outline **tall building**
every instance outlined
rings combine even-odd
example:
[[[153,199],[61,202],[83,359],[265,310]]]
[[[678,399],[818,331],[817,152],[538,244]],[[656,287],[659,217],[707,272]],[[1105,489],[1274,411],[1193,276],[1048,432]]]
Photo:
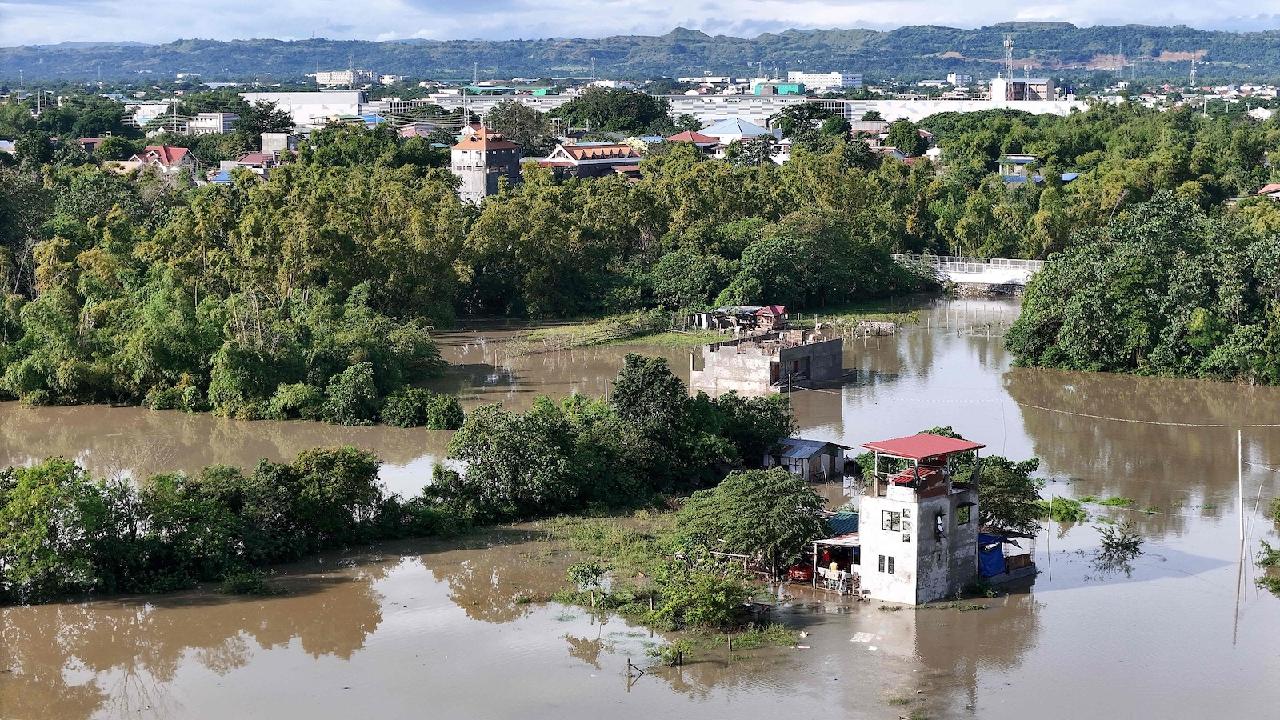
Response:
[[[209,113],[198,113],[187,122],[187,133],[193,135],[226,134],[232,132],[235,124],[239,119],[238,114],[221,112],[211,112]]]
[[[854,73],[831,72],[827,73],[814,73],[799,71],[789,71],[787,79],[792,83],[799,83],[811,90],[820,92],[828,90],[837,90],[862,87],[863,83],[862,73]]]
[[[978,577],[979,497],[976,481],[965,483],[953,482],[954,458],[972,453],[975,460],[981,444],[938,435],[922,434],[863,444],[874,455],[871,487],[860,500],[858,526],[860,541],[859,573],[861,588],[874,599],[911,604],[920,604],[956,596]]]
[[[296,127],[307,129],[322,127],[335,117],[361,115],[365,104],[364,92],[358,91],[254,92],[241,93],[241,97],[248,103],[267,102],[289,113]]]
[[[1055,99],[1055,86],[1052,78],[1012,78],[998,77],[991,80],[990,89],[990,100],[995,101],[1042,101]]]
[[[373,72],[367,70],[350,69],[346,70],[322,71],[315,73],[314,77],[317,84],[323,87],[331,87],[352,86],[374,82],[375,76]]]
[[[519,182],[522,151],[520,146],[481,126],[473,126],[471,133],[465,133],[463,138],[451,148],[451,171],[462,180],[458,193],[464,201],[479,203],[484,197],[498,193],[499,178],[506,177],[511,182]]]

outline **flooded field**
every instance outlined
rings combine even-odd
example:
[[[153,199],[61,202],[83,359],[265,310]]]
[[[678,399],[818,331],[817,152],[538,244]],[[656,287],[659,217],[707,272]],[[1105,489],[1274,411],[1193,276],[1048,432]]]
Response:
[[[288,569],[288,596],[245,599],[201,592],[0,610],[0,718],[442,717],[493,718],[708,718],[847,717],[1014,718],[1274,716],[1280,696],[1280,600],[1253,587],[1253,570],[1239,561],[1235,427],[1244,425],[1249,552],[1276,533],[1254,508],[1280,492],[1280,427],[1255,427],[1280,423],[1280,389],[1012,368],[1001,336],[1018,307],[996,301],[944,301],[925,308],[921,324],[890,337],[845,342],[845,366],[859,371],[845,388],[795,393],[793,401],[802,434],[852,445],[945,424],[1013,459],[1040,456],[1047,494],[1132,498],[1130,509],[1090,506],[1092,516],[1133,520],[1145,538],[1144,553],[1125,569],[1099,569],[1092,561],[1098,522],[1047,528],[1034,543],[1040,574],[1030,586],[972,609],[881,610],[878,603],[851,604],[793,588],[778,616],[808,634],[803,649],[775,648],[658,671],[628,683],[625,665],[661,639],[616,619],[603,622],[578,608],[520,603],[518,590],[558,588],[568,559],[530,529],[503,529],[455,543],[403,543],[348,557],[324,556]],[[145,475],[156,470],[285,458],[314,445],[353,443],[380,454],[388,487],[406,494],[422,486],[447,443],[447,433],[387,428],[342,428],[310,423],[253,423],[123,408],[26,408],[0,404],[0,463],[19,463],[53,453],[75,457],[97,474]],[[687,378],[687,351],[619,346],[504,359],[501,330],[444,334],[442,351],[454,367],[438,386],[461,393],[468,407],[487,401],[525,408],[538,394],[606,393],[626,351],[662,354]],[[834,503],[843,499],[839,488],[825,489]]]

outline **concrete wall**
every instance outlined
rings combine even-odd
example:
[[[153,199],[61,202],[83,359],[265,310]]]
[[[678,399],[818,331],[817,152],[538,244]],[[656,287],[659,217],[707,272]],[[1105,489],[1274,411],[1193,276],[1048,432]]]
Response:
[[[832,340],[794,347],[781,350],[778,357],[781,364],[782,377],[786,376],[789,368],[794,368],[797,361],[808,360],[808,382],[813,383],[829,382],[839,380],[843,375],[843,339],[837,338]]]
[[[748,396],[762,395],[771,392],[770,379],[770,365],[777,357],[754,348],[740,353],[735,345],[705,345],[691,353],[690,387],[703,390],[714,396],[731,391]]]
[[[703,346],[691,353],[690,387],[706,391],[714,396],[731,390],[747,396],[766,394],[786,387],[785,379],[788,371],[797,362],[806,367],[808,378],[796,378],[795,386],[838,381],[843,375],[843,339],[829,340],[786,348],[771,349],[747,344],[726,343]],[[773,375],[771,365],[778,363],[777,373],[779,387],[772,386]]]
[[[953,597],[976,578],[978,513],[976,505],[970,508],[970,521],[963,526],[957,523],[959,505],[964,502],[976,502],[976,494],[970,490],[921,498],[910,488],[894,486],[888,489],[884,497],[865,496],[860,503],[861,564],[858,569],[862,586],[874,599],[909,604],[920,604]],[[903,513],[901,528],[896,531],[883,529],[883,512],[887,511]],[[880,572],[878,563],[881,555],[894,558],[894,573]],[[939,513],[943,513],[943,536],[939,539],[935,532],[935,519]]]

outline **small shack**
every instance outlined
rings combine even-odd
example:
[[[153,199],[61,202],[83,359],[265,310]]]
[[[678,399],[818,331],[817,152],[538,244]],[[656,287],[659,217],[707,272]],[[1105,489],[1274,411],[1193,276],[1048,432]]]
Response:
[[[859,529],[859,513],[849,511],[836,511],[825,516],[832,536],[813,541],[811,565],[808,578],[815,587],[833,590],[842,594],[858,592],[859,578],[856,570],[861,561]],[[802,579],[798,573],[792,572],[792,579]]]
[[[843,481],[845,463],[844,452],[848,447],[833,442],[800,438],[786,438],[778,441],[777,445],[766,454],[762,463],[765,468],[782,467],[812,483]]]
[[[710,330],[738,336],[783,329],[787,327],[788,316],[784,305],[743,305],[741,306],[726,306],[694,313],[688,316],[687,322],[691,327],[702,330]]]
[[[978,563],[980,576],[990,584],[998,584],[1036,575],[1037,569],[1034,560],[1034,537],[1029,535],[1018,535],[1000,532],[984,528],[978,538]]]

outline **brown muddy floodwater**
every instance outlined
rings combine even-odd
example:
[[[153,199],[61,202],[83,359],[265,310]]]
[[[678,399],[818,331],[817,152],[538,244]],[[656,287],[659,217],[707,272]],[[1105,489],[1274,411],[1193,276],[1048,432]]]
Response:
[[[1126,718],[1277,717],[1280,695],[1280,600],[1253,587],[1254,569],[1239,563],[1235,426],[1280,423],[1280,389],[1012,368],[1000,336],[1018,310],[1012,302],[956,300],[927,305],[922,323],[894,337],[847,342],[844,361],[859,376],[841,389],[798,392],[792,397],[803,434],[852,445],[945,424],[1011,458],[1040,456],[1048,494],[1132,497],[1134,510],[1093,506],[1093,515],[1135,521],[1146,541],[1128,573],[1095,570],[1096,522],[1046,529],[1034,545],[1041,573],[1031,584],[976,611],[937,609],[886,611],[794,589],[777,616],[808,633],[805,650],[779,647],[648,674],[628,686],[624,668],[660,638],[616,619],[602,621],[579,609],[517,602],[519,590],[559,587],[567,558],[530,528],[506,529],[452,543],[405,543],[350,556],[326,556],[286,569],[287,596],[245,599],[204,592],[0,609],[0,718],[601,718],[900,718],[916,713],[933,718]],[[314,445],[350,443],[374,450],[387,462],[383,476],[391,489],[410,494],[424,484],[448,437],[444,433],[384,428],[340,428],[308,423],[249,423],[132,409],[84,408],[29,409],[0,405],[0,463],[20,463],[54,453],[75,457],[98,474],[134,475],[217,462],[250,465],[260,457],[285,458]],[[608,347],[502,360],[502,332],[459,333],[441,337],[453,369],[439,387],[464,393],[468,406],[487,401],[523,408],[538,394],[603,393],[627,351],[655,352],[641,347]],[[1245,428],[1248,553],[1277,533],[1253,508],[1280,493],[1276,474],[1263,466],[1280,467],[1280,429]],[[676,371],[687,376],[687,352],[666,349]]]

